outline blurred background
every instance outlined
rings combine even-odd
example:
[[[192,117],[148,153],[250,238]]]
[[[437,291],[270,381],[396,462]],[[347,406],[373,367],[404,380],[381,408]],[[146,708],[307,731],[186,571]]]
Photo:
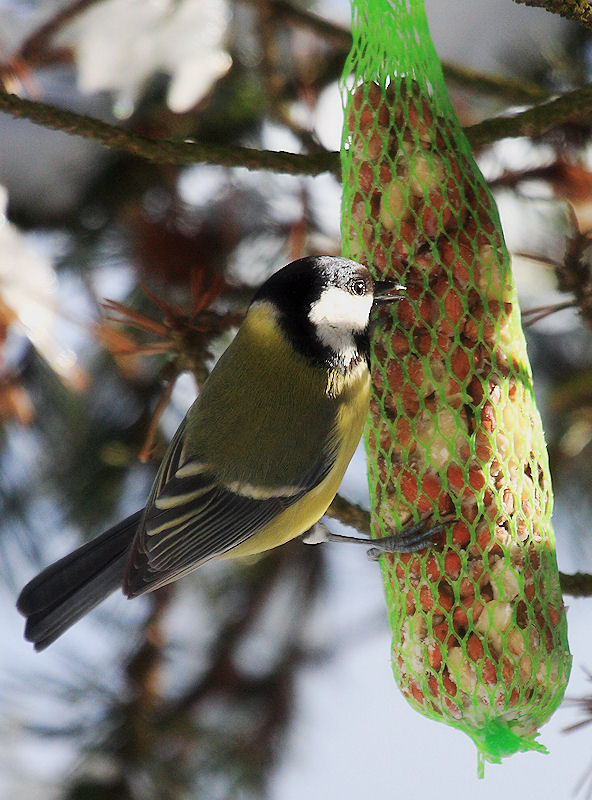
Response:
[[[144,503],[158,460],[210,367],[232,337],[254,288],[276,268],[306,253],[339,253],[340,185],[329,171],[314,178],[208,165],[178,166],[157,164],[0,114],[0,631],[0,796],[105,800],[267,798],[271,800],[412,796],[522,798],[525,791],[556,798],[592,796],[592,728],[564,729],[588,718],[591,692],[592,646],[588,630],[592,599],[566,597],[574,664],[566,702],[540,733],[551,754],[521,754],[486,770],[485,781],[478,781],[475,747],[463,734],[423,718],[408,707],[391,677],[389,635],[378,568],[356,547],[292,543],[253,563],[210,564],[175,585],[131,603],[115,595],[40,656],[24,640],[14,601],[22,585],[44,566]],[[0,0],[0,79],[3,90],[102,119],[148,137],[311,153],[338,150],[343,116],[337,82],[348,47],[348,0],[69,0]],[[592,119],[580,118],[537,138],[502,139],[476,153],[499,204],[525,317],[536,388],[547,437],[556,494],[555,524],[560,571],[592,573],[592,348],[591,327]],[[582,85],[591,80],[592,32],[546,12],[501,0],[426,0],[430,25],[460,120],[466,125]],[[351,503],[368,506],[363,450],[358,450],[341,490]]]

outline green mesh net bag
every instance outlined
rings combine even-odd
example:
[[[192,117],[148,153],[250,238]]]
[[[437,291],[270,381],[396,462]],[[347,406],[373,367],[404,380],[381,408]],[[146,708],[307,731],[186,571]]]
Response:
[[[478,744],[481,775],[484,760],[494,761],[519,750],[546,750],[534,737],[562,700],[571,663],[551,525],[552,497],[545,443],[535,399],[514,286],[496,207],[453,112],[429,34],[422,0],[353,0],[353,46],[343,78],[345,121],[342,154],[343,188],[342,229],[344,253],[368,265],[376,276],[394,278],[408,287],[404,300],[383,309],[371,345],[373,389],[367,435],[373,536],[389,535],[418,520],[452,519],[433,548],[410,555],[388,555],[381,558],[393,643],[393,668],[398,685],[413,707],[426,715],[464,730]]]

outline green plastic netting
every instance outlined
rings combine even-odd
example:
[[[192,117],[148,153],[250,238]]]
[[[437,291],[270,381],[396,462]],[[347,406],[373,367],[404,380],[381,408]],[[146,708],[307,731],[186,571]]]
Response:
[[[431,718],[462,728],[479,746],[481,775],[484,760],[494,761],[519,750],[546,750],[534,737],[562,700],[571,664],[551,526],[552,496],[547,456],[509,262],[494,201],[477,166],[449,102],[439,62],[430,38],[422,0],[353,0],[353,45],[343,76],[345,119],[342,153],[343,196],[342,227],[344,253],[368,265],[378,277],[393,277],[407,286],[406,299],[383,310],[372,343],[373,390],[367,436],[373,536],[389,535],[419,519],[454,518],[433,548],[414,554],[381,558],[393,643],[393,670],[401,690],[413,706]]]

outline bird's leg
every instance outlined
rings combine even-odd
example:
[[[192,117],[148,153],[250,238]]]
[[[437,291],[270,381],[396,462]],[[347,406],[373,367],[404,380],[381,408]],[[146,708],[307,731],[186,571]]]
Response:
[[[431,527],[426,528],[426,521],[420,521],[396,534],[375,539],[335,534],[329,531],[324,523],[318,521],[303,537],[303,541],[308,544],[318,544],[324,542],[344,542],[371,545],[366,555],[373,560],[377,560],[383,553],[409,553],[429,547],[432,543],[432,536],[441,531],[453,518],[448,518]]]
[[[324,542],[331,541],[330,537],[334,536],[323,522],[319,521],[302,535],[302,542],[311,545],[316,545]]]

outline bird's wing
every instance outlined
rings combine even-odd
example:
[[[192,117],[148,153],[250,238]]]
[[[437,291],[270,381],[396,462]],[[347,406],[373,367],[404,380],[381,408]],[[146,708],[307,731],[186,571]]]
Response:
[[[335,464],[335,449],[322,452],[310,470],[291,486],[274,487],[223,485],[206,463],[193,459],[181,464],[183,433],[181,428],[175,436],[148,502],[143,520],[133,544],[124,582],[124,592],[131,597],[163,585],[191,571],[209,559],[222,555],[257,533],[287,508],[295,503],[325,478]]]

